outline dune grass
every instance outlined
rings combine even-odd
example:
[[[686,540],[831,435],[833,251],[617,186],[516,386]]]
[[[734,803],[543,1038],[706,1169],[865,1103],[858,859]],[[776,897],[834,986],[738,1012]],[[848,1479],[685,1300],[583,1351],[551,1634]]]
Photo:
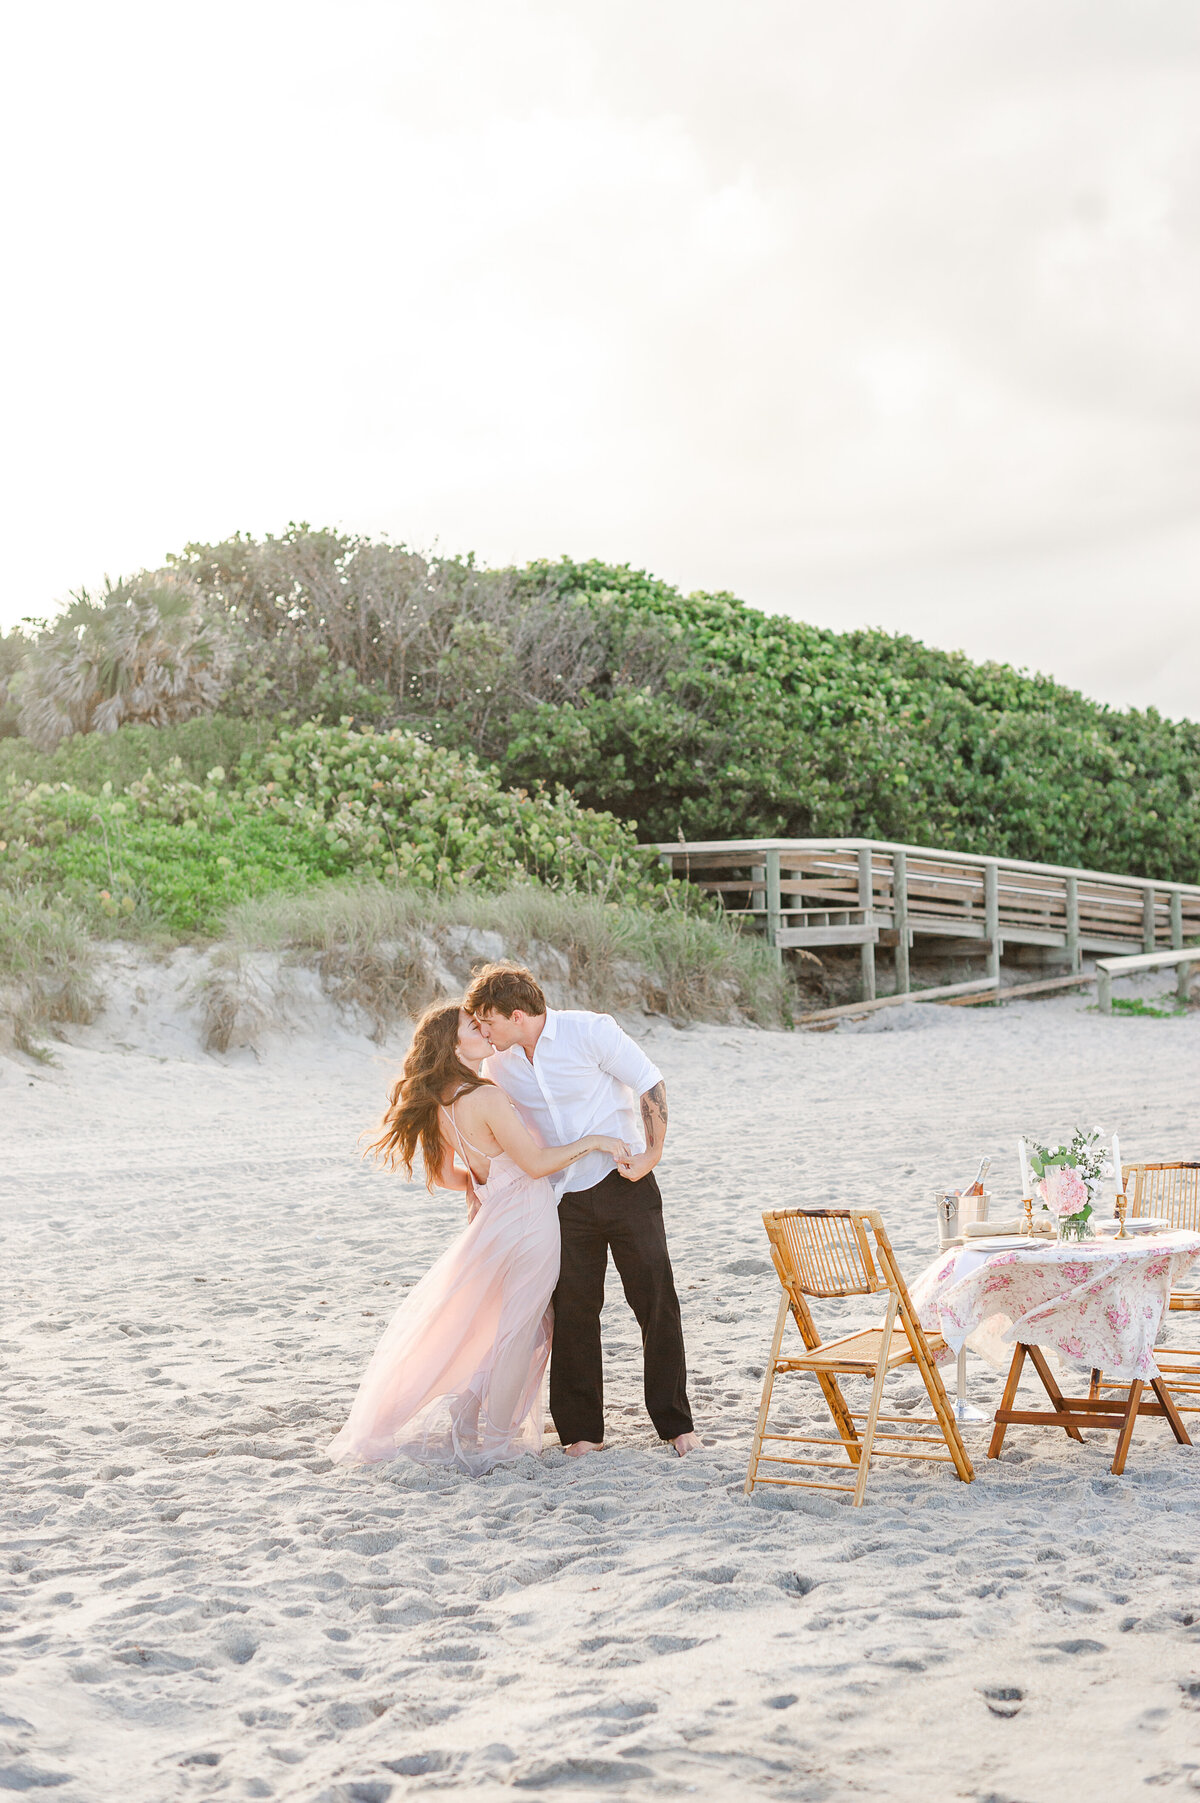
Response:
[[[94,974],[95,949],[83,922],[66,903],[34,888],[16,892],[0,891],[0,1029],[21,1051],[45,1061],[50,1055],[39,1036],[56,1023],[85,1022],[92,1018],[100,1001]]]
[[[448,957],[455,965],[482,963],[486,955],[464,942],[462,931],[497,934],[506,954],[548,974],[563,975],[577,1003],[605,1010],[640,1005],[682,1020],[747,1018],[769,1027],[789,1022],[786,982],[764,948],[712,915],[669,908],[651,911],[526,884],[488,895],[465,891],[444,895],[371,883],[331,883],[294,895],[270,895],[238,904],[227,914],[224,941],[230,961],[260,949],[316,964],[330,993],[363,1008],[379,1025],[417,1011],[445,990],[439,976]]]

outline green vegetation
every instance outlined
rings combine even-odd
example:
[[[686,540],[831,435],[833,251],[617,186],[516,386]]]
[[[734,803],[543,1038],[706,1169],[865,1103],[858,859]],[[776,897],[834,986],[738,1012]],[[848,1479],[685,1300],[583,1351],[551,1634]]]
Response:
[[[12,945],[31,907],[47,971],[69,967],[81,930],[173,937],[217,934],[231,909],[240,933],[283,908],[291,956],[328,905],[344,927],[353,908],[457,909],[456,922],[515,909],[511,932],[545,908],[548,937],[575,931],[599,994],[609,964],[646,963],[673,1013],[713,1010],[718,990],[764,1018],[777,1016],[783,999],[712,909],[667,883],[637,838],[857,834],[1188,881],[1200,879],[1200,724],[1104,708],[1049,680],[876,631],[838,634],[754,611],[729,594],[688,594],[630,568],[565,561],[486,571],[469,559],[427,559],[403,547],[295,525],[280,537],[190,546],[164,568],[76,596],[55,622],[0,636],[0,886]],[[319,951],[327,971],[356,959],[348,926],[342,951]]]
[[[109,778],[97,788],[10,777],[0,792],[0,871],[8,885],[54,887],[94,921],[161,927],[175,933],[214,932],[229,905],[263,893],[295,891],[327,878],[354,873],[445,892],[464,886],[493,891],[523,880],[629,902],[652,902],[664,884],[654,860],[637,850],[632,831],[608,815],[581,809],[566,791],[509,791],[472,754],[436,747],[402,728],[382,733],[306,723],[244,753],[233,776],[215,765],[200,783],[187,776],[178,757],[117,790]]]
[[[340,721],[414,730],[437,745],[469,751],[497,768],[503,788],[564,784],[580,804],[636,823],[641,838],[858,834],[1182,880],[1200,877],[1200,724],[1102,707],[1049,679],[931,649],[910,638],[871,630],[839,634],[755,611],[728,594],[689,594],[626,567],[565,561],[487,572],[468,559],[427,560],[404,547],[296,526],[280,537],[190,546],[163,571],[114,586],[100,603],[84,598],[37,641],[0,641],[0,716],[47,744],[71,721],[81,687],[99,698],[90,719],[156,722],[218,703],[227,725]]]
[[[1157,1019],[1170,1019],[1185,1016],[1189,1011],[1187,1003],[1168,995],[1149,1000],[1142,998],[1114,998],[1111,1005],[1113,1013],[1131,1017]]]

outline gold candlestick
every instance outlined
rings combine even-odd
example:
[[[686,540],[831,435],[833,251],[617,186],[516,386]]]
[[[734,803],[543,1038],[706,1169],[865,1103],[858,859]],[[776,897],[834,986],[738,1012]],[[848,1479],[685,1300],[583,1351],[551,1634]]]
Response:
[[[1121,1239],[1128,1237],[1125,1224],[1128,1206],[1127,1196],[1121,1192],[1116,1198],[1115,1211],[1120,1223],[1119,1231],[1116,1238]]]
[[[1021,1232],[1029,1237],[1033,1232],[1033,1205],[1031,1197],[1024,1197],[1023,1202],[1023,1208],[1025,1216],[1025,1222]]]

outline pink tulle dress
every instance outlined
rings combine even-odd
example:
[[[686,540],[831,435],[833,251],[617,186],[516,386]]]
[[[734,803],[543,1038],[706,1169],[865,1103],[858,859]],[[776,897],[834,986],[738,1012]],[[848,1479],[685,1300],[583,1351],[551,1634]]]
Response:
[[[505,1154],[491,1158],[486,1183],[474,1183],[480,1206],[475,1217],[398,1308],[384,1332],[363,1377],[346,1424],[330,1445],[329,1457],[341,1463],[374,1463],[404,1456],[423,1463],[452,1466],[476,1476],[526,1453],[541,1454],[543,1427],[543,1380],[550,1352],[552,1321],[550,1302],[559,1272],[560,1240],[555,1193],[548,1179],[531,1179]],[[464,1162],[463,1141],[452,1121]]]

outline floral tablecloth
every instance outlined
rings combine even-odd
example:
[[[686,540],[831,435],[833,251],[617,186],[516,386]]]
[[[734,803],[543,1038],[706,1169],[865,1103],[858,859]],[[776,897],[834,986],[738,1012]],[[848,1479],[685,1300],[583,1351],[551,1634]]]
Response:
[[[1173,1287],[1200,1252],[1200,1233],[1180,1230],[1119,1241],[1109,1238],[1079,1243],[1013,1241],[1013,1249],[986,1253],[964,1246],[946,1251],[911,1286],[912,1300],[925,1330],[941,1333],[954,1353],[966,1344],[1000,1368],[1006,1368],[1016,1341],[1051,1349],[1072,1368],[1102,1368],[1107,1377],[1148,1380],[1156,1374],[1153,1348]]]

